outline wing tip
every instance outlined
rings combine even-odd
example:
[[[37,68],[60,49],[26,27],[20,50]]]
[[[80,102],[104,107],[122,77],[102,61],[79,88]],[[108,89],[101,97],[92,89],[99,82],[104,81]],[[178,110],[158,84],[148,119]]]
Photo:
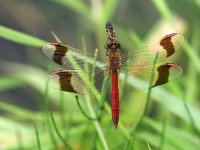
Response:
[[[166,35],[161,39],[170,38],[177,38],[181,40],[179,41],[183,41],[184,40],[184,36],[180,33],[171,33]]]
[[[43,45],[42,50],[46,55],[46,53],[49,49],[53,49],[51,48],[55,49],[54,45],[55,47],[56,45],[51,43],[47,43]]]

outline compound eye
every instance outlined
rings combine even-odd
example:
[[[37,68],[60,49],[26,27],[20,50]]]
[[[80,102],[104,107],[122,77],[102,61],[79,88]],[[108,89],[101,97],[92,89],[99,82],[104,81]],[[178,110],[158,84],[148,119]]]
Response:
[[[114,44],[110,43],[108,44],[107,45],[107,49],[110,49],[114,46],[112,45]]]

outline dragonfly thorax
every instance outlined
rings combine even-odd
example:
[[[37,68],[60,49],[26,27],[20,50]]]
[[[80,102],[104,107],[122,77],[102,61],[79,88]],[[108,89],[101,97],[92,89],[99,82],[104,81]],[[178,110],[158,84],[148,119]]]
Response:
[[[120,60],[120,56],[119,49],[115,49],[115,52],[112,51],[112,49],[109,53],[109,54],[108,58],[109,56],[108,62],[109,66],[108,67],[111,72],[118,72],[120,68],[121,63]]]

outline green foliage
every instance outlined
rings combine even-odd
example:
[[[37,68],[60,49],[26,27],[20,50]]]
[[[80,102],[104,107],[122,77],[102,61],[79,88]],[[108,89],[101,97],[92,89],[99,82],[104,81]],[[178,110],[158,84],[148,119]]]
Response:
[[[116,131],[112,124],[110,105],[106,100],[107,88],[108,81],[104,83],[103,92],[99,94],[93,83],[95,68],[98,64],[96,64],[97,53],[102,51],[106,39],[104,34],[104,24],[109,19],[114,20],[115,14],[123,5],[122,1],[114,0],[91,0],[91,5],[79,0],[74,1],[70,0],[53,0],[45,4],[53,3],[57,4],[75,13],[73,18],[81,18],[91,24],[94,33],[96,42],[99,49],[95,51],[92,78],[91,80],[84,80],[85,84],[94,89],[95,97],[89,95],[79,96],[76,104],[75,99],[75,95],[48,88],[44,82],[44,78],[47,70],[41,69],[39,66],[5,61],[1,61],[1,65],[7,74],[0,77],[0,92],[9,92],[12,96],[12,90],[28,86],[39,93],[40,97],[35,98],[37,102],[44,101],[42,109],[37,111],[32,111],[10,103],[6,102],[10,97],[1,97],[0,108],[6,115],[0,117],[0,129],[0,142],[4,144],[5,149],[96,149],[100,150],[119,149],[129,150],[136,149],[185,150],[198,150],[200,146],[199,140],[200,138],[200,111],[198,107],[200,94],[198,85],[200,72],[199,41],[200,30],[199,29],[200,22],[196,20],[196,24],[192,26],[190,20],[183,16],[185,22],[189,31],[184,42],[183,51],[178,55],[185,60],[179,62],[183,63],[184,75],[177,80],[164,86],[168,88],[158,87],[152,90],[141,92],[138,97],[138,93],[130,93],[123,95],[120,104],[121,115],[119,125]],[[172,8],[182,2],[187,4],[200,10],[200,6],[198,1],[177,0],[172,2],[161,0],[152,0],[151,4],[158,13],[160,18],[159,19],[174,30],[178,30],[173,26],[178,20],[173,16],[180,11]],[[0,38],[23,45],[37,47],[39,51],[46,42],[38,38],[12,29],[4,26],[0,26]],[[124,49],[133,49],[133,45],[140,46],[144,44],[137,32],[131,28],[127,29],[121,25],[116,24],[116,34],[119,35],[119,40]],[[159,31],[156,21],[149,30],[150,35]],[[70,54],[68,57],[74,68],[80,70],[80,67]],[[85,53],[88,53],[86,44],[87,38],[83,40],[82,44]],[[52,34],[57,41],[61,41],[55,33]],[[8,140],[17,141],[10,144],[6,144]],[[80,74],[81,79],[85,79],[86,73],[84,75]],[[197,15],[193,15],[194,19],[199,19]],[[131,109],[127,107],[130,103]],[[120,88],[120,91],[127,92]],[[153,28],[158,29],[153,32]],[[32,122],[34,122],[34,129],[32,123]],[[125,0],[124,3],[129,3]],[[189,91],[188,93],[183,91]]]
[[[25,45],[39,47],[43,46],[46,42],[43,40],[41,40],[39,39],[24,33],[22,33],[18,31],[2,26],[0,26],[0,37],[14,42]]]

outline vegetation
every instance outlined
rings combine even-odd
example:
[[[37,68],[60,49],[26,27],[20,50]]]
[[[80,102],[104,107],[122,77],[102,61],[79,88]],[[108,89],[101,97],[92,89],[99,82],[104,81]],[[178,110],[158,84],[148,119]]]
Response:
[[[104,46],[106,41],[105,26],[106,20],[111,20],[116,28],[116,33],[123,48],[122,53],[129,50],[133,50],[143,45],[152,39],[157,39],[162,36],[174,32],[178,32],[183,34],[186,39],[174,58],[167,62],[175,62],[181,66],[184,71],[182,76],[176,80],[166,85],[145,91],[137,92],[126,92],[122,87],[120,90],[120,120],[118,129],[115,130],[112,123],[110,105],[110,98],[106,96],[106,90],[103,89],[101,95],[94,98],[87,95],[77,97],[71,93],[65,93],[48,87],[45,83],[45,75],[53,69],[59,70],[58,66],[50,62],[46,56],[41,52],[41,48],[48,41],[41,38],[12,28],[7,25],[0,25],[0,37],[2,39],[2,45],[7,45],[4,43],[10,41],[9,45],[14,44],[16,51],[25,56],[18,46],[23,46],[28,62],[16,61],[15,56],[11,59],[7,60],[1,57],[0,93],[2,94],[0,101],[0,107],[1,113],[0,122],[0,149],[34,149],[44,150],[53,149],[112,150],[130,150],[134,149],[139,150],[152,150],[156,149],[163,150],[198,150],[200,146],[200,113],[199,106],[200,94],[199,90],[200,68],[199,42],[200,32],[199,28],[200,24],[199,16],[200,12],[200,4],[198,0],[172,0],[174,1],[158,0],[144,1],[137,2],[113,0],[93,0],[87,1],[75,0],[56,0],[52,1],[29,1],[29,5],[25,4],[21,6],[30,6],[26,10],[37,7],[40,13],[46,16],[46,20],[50,20],[54,26],[59,25],[52,30],[62,36],[51,35],[49,30],[43,27],[44,33],[50,33],[44,36],[57,41],[65,39],[68,39],[67,44],[72,45],[78,44],[75,47],[89,51],[89,49],[93,50],[94,57],[105,57],[105,50]],[[24,12],[24,16],[28,15],[30,20],[24,20],[23,25],[34,19],[34,14]],[[9,52],[9,56],[15,55],[16,53],[11,54],[8,47],[1,46],[1,52],[5,51]],[[62,26],[61,22],[67,23],[70,27]],[[13,2],[16,8],[25,9]],[[34,25],[34,31],[41,27]],[[15,101],[20,99],[25,104]],[[0,7],[6,6],[5,1]],[[73,42],[78,39],[83,42]],[[24,91],[15,96],[18,91]],[[15,11],[20,15],[21,11]],[[75,68],[78,67],[74,61]],[[25,106],[28,102],[29,106]]]

